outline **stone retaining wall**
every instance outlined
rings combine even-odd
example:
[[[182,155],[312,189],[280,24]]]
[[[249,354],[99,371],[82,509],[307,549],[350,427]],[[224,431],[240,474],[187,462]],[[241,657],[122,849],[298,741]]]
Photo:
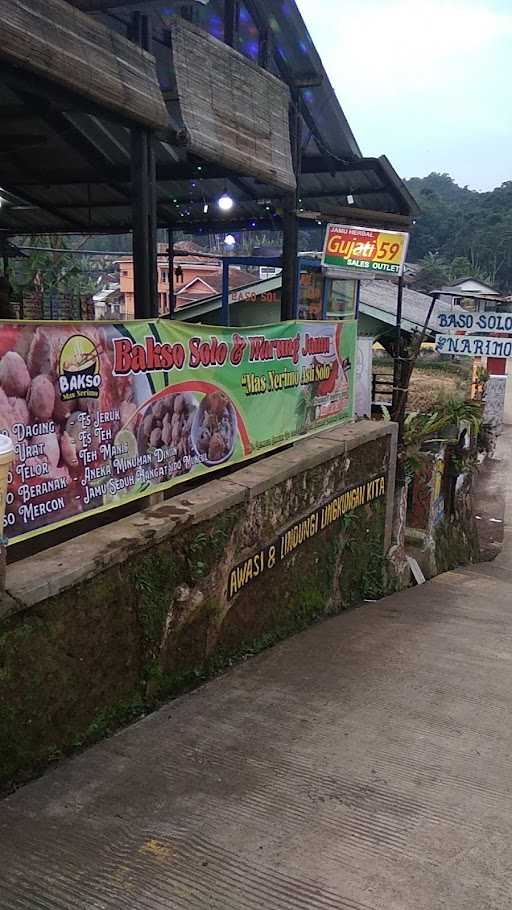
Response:
[[[153,507],[10,566],[0,622],[0,780],[5,783],[33,773],[52,759],[99,738],[171,696],[318,618],[394,590],[398,584],[385,558],[391,542],[396,443],[395,425],[362,421],[318,435],[220,479],[214,479]]]

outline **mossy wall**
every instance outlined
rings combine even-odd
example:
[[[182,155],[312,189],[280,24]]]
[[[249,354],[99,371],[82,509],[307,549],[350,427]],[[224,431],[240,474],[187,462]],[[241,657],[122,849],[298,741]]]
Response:
[[[408,553],[416,558],[426,578],[430,578],[459,566],[479,561],[479,544],[473,505],[473,473],[470,469],[464,474],[457,474],[452,447],[444,447],[438,456],[443,461],[441,488],[436,490],[436,456],[424,456],[424,464],[413,480],[409,493],[406,536],[406,548]]]
[[[230,569],[295,521],[333,495],[387,469],[390,449],[389,437],[382,437],[280,483],[238,506],[231,507],[211,520],[179,528],[154,546],[47,601],[4,620],[0,627],[0,780],[5,785],[27,777],[57,757],[96,740],[240,658],[253,653],[321,617],[393,590],[396,583],[386,567],[384,548],[385,497],[345,515],[297,548],[289,557],[245,587],[233,600],[226,599]]]
[[[434,531],[435,559],[436,575],[448,571],[458,566],[478,562],[480,556],[479,537],[474,515],[473,494],[473,477],[470,473],[461,477],[459,487],[454,498],[453,513],[445,518],[436,527]]]

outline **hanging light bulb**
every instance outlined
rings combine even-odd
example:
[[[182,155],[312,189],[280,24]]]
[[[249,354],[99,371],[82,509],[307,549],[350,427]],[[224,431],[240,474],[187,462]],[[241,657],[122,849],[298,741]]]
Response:
[[[229,211],[233,208],[234,202],[233,198],[228,193],[227,189],[225,189],[222,194],[219,198],[217,202],[219,208],[223,211]]]
[[[237,243],[235,237],[231,234],[227,234],[224,239],[224,244],[227,246],[233,246]]]

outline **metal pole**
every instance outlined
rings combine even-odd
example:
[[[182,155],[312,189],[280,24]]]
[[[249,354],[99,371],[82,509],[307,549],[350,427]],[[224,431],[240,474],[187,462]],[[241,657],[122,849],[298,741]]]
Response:
[[[222,299],[221,320],[221,324],[225,326],[230,326],[229,293],[229,261],[225,258],[222,259]]]
[[[173,228],[168,227],[167,235],[168,241],[168,277],[169,299],[169,317],[171,320],[174,316],[174,308],[175,310],[174,301],[174,249]]]

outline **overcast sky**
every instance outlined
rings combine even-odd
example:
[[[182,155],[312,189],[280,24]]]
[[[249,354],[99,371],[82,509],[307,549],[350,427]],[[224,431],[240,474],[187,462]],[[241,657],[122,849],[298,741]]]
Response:
[[[372,156],[386,153],[402,177],[424,176],[432,171],[449,172],[458,183],[479,190],[491,189],[512,177],[512,0],[330,0],[297,0],[300,8],[363,154]]]

